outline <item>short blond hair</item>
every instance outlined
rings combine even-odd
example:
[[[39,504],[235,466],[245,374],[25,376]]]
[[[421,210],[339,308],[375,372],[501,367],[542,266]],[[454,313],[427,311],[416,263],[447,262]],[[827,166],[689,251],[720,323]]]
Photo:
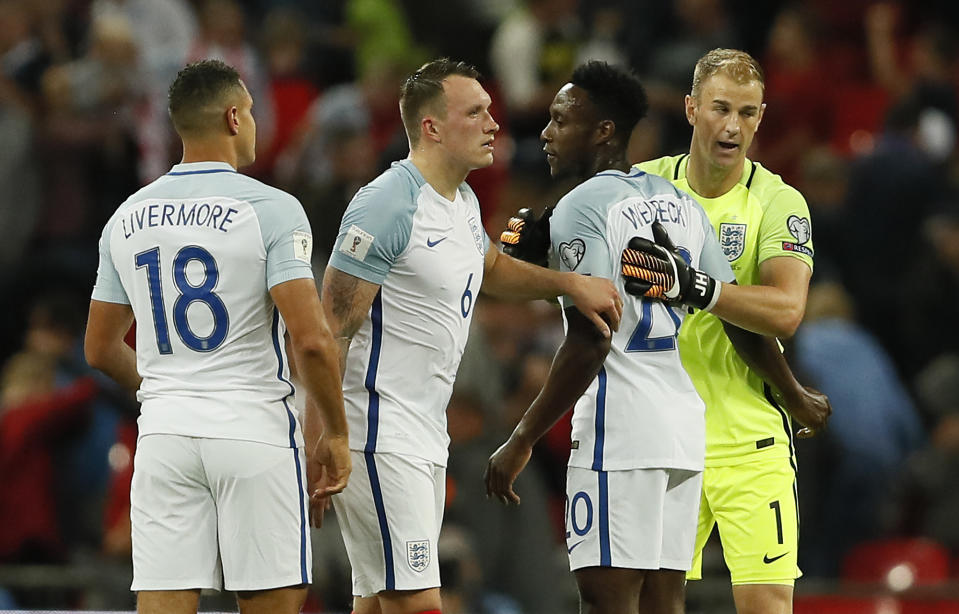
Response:
[[[764,92],[764,75],[761,67],[757,60],[744,51],[733,49],[718,48],[710,51],[698,60],[694,72],[691,91],[692,98],[698,98],[703,83],[713,75],[721,73],[731,78],[737,83],[742,85],[757,80]]]

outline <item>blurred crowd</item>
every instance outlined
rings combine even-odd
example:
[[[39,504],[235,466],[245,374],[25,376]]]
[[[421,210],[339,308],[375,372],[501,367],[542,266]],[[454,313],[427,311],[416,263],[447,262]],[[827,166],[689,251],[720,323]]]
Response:
[[[524,205],[542,211],[570,187],[551,182],[539,139],[552,97],[580,61],[594,58],[629,65],[644,79],[652,112],[635,130],[630,149],[634,162],[686,150],[690,132],[682,109],[695,63],[703,53],[717,46],[743,48],[760,59],[766,72],[766,113],[750,154],[803,192],[811,209],[816,267],[804,325],[785,346],[802,381],[829,394],[835,411],[828,431],[799,445],[802,526],[800,564],[808,577],[835,579],[845,556],[856,543],[891,536],[927,535],[959,556],[959,321],[959,160],[959,4],[951,0],[896,2],[808,0],[800,3],[725,0],[0,0],[0,226],[6,233],[0,251],[0,565],[129,563],[128,489],[136,434],[136,402],[85,366],[80,347],[102,225],[129,193],[167,171],[181,154],[166,112],[166,89],[180,66],[212,56],[236,66],[253,96],[258,128],[258,161],[245,172],[295,194],[304,205],[313,227],[317,278],[321,275],[344,209],[357,189],[408,152],[397,107],[398,87],[406,74],[433,56],[469,60],[482,71],[500,129],[494,166],[470,174],[490,237],[497,238],[508,215]],[[563,475],[569,444],[566,420],[555,427],[516,486],[524,501],[518,509],[486,502],[481,481],[484,464],[540,389],[562,332],[559,311],[548,305],[521,306],[481,300],[449,412],[451,447],[446,523],[441,541],[445,613],[559,612],[575,596],[563,551]],[[349,576],[335,527],[317,533],[317,578],[309,606],[315,610],[348,611]],[[0,606],[89,607],[89,597],[82,589],[40,590],[0,585]],[[132,596],[123,594],[98,606],[131,607]]]

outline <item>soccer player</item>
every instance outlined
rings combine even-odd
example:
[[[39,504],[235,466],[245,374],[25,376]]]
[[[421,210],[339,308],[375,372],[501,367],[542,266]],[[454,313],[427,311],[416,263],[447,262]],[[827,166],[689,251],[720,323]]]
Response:
[[[169,113],[183,144],[183,159],[170,172],[130,196],[107,222],[100,243],[100,264],[90,306],[85,343],[87,361],[136,393],[142,403],[131,495],[134,584],[140,613],[196,613],[201,588],[236,590],[241,613],[300,612],[312,572],[307,513],[318,523],[329,496],[344,489],[351,469],[335,342],[326,323],[311,270],[312,233],[302,207],[294,197],[237,173],[237,168],[251,164],[255,156],[255,125],[250,94],[234,69],[218,61],[201,61],[181,69],[169,90]],[[308,397],[302,426],[292,405],[291,362]],[[138,323],[135,354],[122,340],[135,318]],[[288,359],[284,335],[288,334],[292,353]]]
[[[520,501],[511,485],[530,457],[532,446],[574,402],[572,446],[567,479],[567,547],[585,611],[596,613],[637,612],[641,590],[650,595],[642,612],[682,613],[685,575],[692,561],[704,455],[704,407],[680,361],[676,336],[686,311],[640,295],[627,301],[620,332],[607,341],[594,333],[574,308],[564,310],[567,333],[543,389],[506,443],[491,456],[486,477],[488,494],[508,503]],[[700,205],[663,179],[629,167],[626,151],[632,129],[646,113],[645,93],[634,75],[601,62],[589,62],[576,69],[570,82],[557,93],[550,108],[550,121],[541,133],[552,175],[557,178],[571,176],[583,182],[560,200],[553,212],[550,235],[561,268],[599,277],[620,279],[622,253],[640,237],[678,243],[687,266],[700,268],[713,277],[707,308],[715,308],[723,300],[714,279],[729,282],[735,279]],[[761,336],[730,328],[738,350],[763,365],[766,350]],[[772,368],[770,378],[778,382],[787,375]]]
[[[445,497],[445,469],[448,452],[445,412],[479,292],[519,301],[570,295],[601,338],[617,328],[623,303],[610,281],[553,271],[516,260],[492,248],[480,221],[479,203],[465,180],[471,170],[491,165],[497,124],[489,112],[490,98],[478,81],[478,72],[464,63],[443,59],[429,62],[408,77],[401,89],[400,109],[411,153],[358,192],[346,211],[323,284],[324,305],[334,335],[339,338],[344,369],[343,385],[354,467],[353,481],[334,501],[352,567],[355,613],[405,614],[439,612],[441,605],[437,544]]]
[[[798,524],[795,451],[793,447],[792,418],[809,428],[799,431],[808,434],[824,427],[831,410],[825,396],[799,385],[781,385],[776,393],[752,366],[740,358],[724,334],[715,312],[699,311],[686,321],[678,339],[683,362],[706,405],[706,457],[695,559],[689,578],[700,578],[702,549],[714,525],[718,526],[738,614],[778,614],[791,612],[794,581],[801,573],[797,566]],[[693,128],[690,153],[643,162],[636,168],[665,178],[697,200],[705,210],[740,285],[738,294],[722,292],[720,298],[743,297],[735,310],[746,319],[735,322],[745,328],[777,337],[792,337],[804,314],[813,253],[809,211],[801,194],[767,169],[745,157],[763,116],[764,77],[758,62],[744,51],[718,48],[701,57],[695,68],[691,91],[685,98],[686,117]],[[780,358],[780,367],[789,370]]]

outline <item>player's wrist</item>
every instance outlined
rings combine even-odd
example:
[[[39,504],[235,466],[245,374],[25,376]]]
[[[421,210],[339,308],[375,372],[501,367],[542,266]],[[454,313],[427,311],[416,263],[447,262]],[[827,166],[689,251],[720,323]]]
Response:
[[[688,269],[688,281],[685,289],[683,293],[682,302],[689,306],[706,311],[710,311],[715,305],[719,298],[721,290],[721,282],[714,279],[705,273],[690,267]]]
[[[533,447],[538,439],[538,437],[534,436],[526,426],[521,422],[514,430],[509,439],[510,439],[511,445],[529,449]]]

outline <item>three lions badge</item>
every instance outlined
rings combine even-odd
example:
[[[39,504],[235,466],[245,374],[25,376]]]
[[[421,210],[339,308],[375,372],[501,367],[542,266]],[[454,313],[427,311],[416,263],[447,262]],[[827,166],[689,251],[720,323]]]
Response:
[[[418,541],[410,541],[406,542],[407,548],[407,560],[409,565],[412,570],[419,573],[423,571],[429,566],[430,560],[430,545],[428,540],[420,540]]]
[[[721,223],[719,229],[719,244],[724,254],[730,262],[735,260],[741,256],[744,250],[746,233],[746,224],[738,223]]]

